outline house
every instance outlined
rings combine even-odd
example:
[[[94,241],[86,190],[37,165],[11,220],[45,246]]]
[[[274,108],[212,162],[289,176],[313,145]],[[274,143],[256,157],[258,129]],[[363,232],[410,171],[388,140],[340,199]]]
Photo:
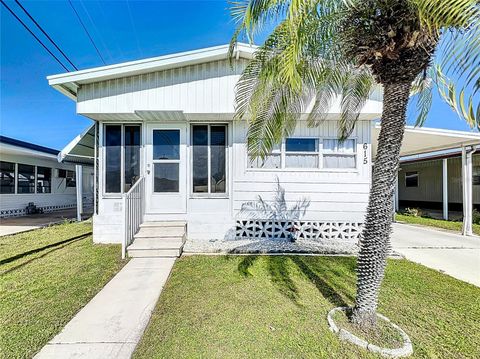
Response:
[[[59,163],[57,159],[59,151],[57,150],[22,141],[4,136],[0,136],[0,218],[19,216],[27,214],[27,207],[31,202],[39,209],[45,212],[77,207],[76,189],[77,184],[74,162]],[[93,200],[93,167],[92,164],[83,167],[83,190],[84,196],[83,201],[87,207]]]
[[[91,154],[95,159],[95,208],[93,220],[94,241],[105,243],[122,243],[124,252],[128,248],[129,255],[154,255],[179,254],[185,237],[191,240],[221,239],[233,235],[237,237],[288,237],[294,231],[299,236],[345,240],[357,240],[366,210],[371,180],[373,120],[379,117],[382,109],[381,92],[374,91],[362,110],[354,131],[346,141],[338,141],[339,102],[334,103],[321,127],[310,128],[301,120],[292,136],[283,140],[263,161],[249,159],[246,149],[247,122],[233,121],[235,86],[249,59],[253,57],[255,48],[240,43],[235,50],[233,64],[228,60],[228,45],[214,47],[51,76],[47,78],[51,86],[76,102],[76,112],[96,121],[90,131],[96,138]],[[294,224],[283,221],[270,221],[249,218],[239,214],[242,204],[256,199],[258,195],[267,200],[274,198],[277,177],[286,191],[286,203],[292,203],[302,196],[311,200],[302,222]],[[81,148],[82,140],[65,153]]]
[[[420,156],[408,157],[402,158],[398,175],[398,205],[403,208],[410,207],[432,210],[446,211],[442,215],[444,219],[449,219],[449,211],[461,212],[463,209],[462,161],[461,157],[462,155],[461,150],[455,149],[451,151],[444,151],[441,153],[431,153]],[[473,204],[474,208],[480,211],[480,153],[477,152],[473,154],[473,170],[472,174]],[[444,209],[444,198],[445,196],[445,207]],[[443,178],[445,175],[445,182]]]
[[[376,93],[366,104],[351,138],[342,143],[337,140],[338,116],[338,104],[331,109],[331,114],[321,127],[310,128],[301,120],[294,135],[287,139],[262,162],[248,159],[245,145],[247,124],[243,122],[233,122],[235,84],[254,51],[253,47],[240,44],[236,50],[232,67],[228,59],[228,45],[209,48],[52,76],[48,77],[49,84],[76,102],[77,112],[95,121],[97,170],[96,183],[98,200],[93,220],[94,241],[99,242],[121,242],[124,235],[126,212],[125,195],[140,186],[145,213],[140,222],[182,221],[187,223],[187,235],[189,239],[222,238],[232,229],[242,224],[238,215],[243,202],[254,200],[259,193],[266,198],[273,197],[277,175],[287,192],[287,201],[293,201],[304,195],[312,201],[304,220],[357,225],[363,221],[368,198],[371,172],[371,121],[379,116],[381,109],[380,94]]]

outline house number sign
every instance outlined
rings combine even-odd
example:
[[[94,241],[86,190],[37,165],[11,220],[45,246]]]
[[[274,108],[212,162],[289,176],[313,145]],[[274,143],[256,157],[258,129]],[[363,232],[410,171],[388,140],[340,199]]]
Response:
[[[368,145],[369,144],[365,143],[363,145],[363,164],[368,164],[368,155],[367,148],[368,150]]]

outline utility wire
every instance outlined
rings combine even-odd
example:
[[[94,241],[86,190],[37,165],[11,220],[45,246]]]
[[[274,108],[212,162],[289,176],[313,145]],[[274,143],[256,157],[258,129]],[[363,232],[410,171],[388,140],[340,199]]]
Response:
[[[70,5],[75,13],[77,17],[85,32],[89,38],[97,53],[101,59],[104,65],[106,65],[106,63],[100,52],[95,43],[78,13],[73,4],[71,0],[68,0]]]
[[[55,47],[65,58],[75,70],[79,70],[78,69],[72,62],[68,57],[59,47],[55,42],[46,32],[30,14],[22,5],[18,0],[14,0],[18,5],[37,27],[50,41]]]
[[[52,57],[68,72],[70,72],[70,70],[52,53],[40,39],[36,36],[20,18],[13,12],[3,0],[0,0],[0,1],[11,14],[17,19],[32,36],[37,40]]]
[[[80,5],[82,6],[83,10],[87,16],[88,19],[94,30],[94,34],[95,32],[100,40],[101,44],[106,52],[111,61],[112,61],[113,58],[106,45],[104,41],[103,37],[101,33],[98,29],[95,23],[90,15],[88,10],[84,3],[84,1],[79,1]],[[103,9],[100,9],[102,13],[103,13]]]
[[[131,9],[129,4],[129,0],[126,0],[126,3],[130,20],[135,38],[138,50],[139,50],[141,56],[143,57],[143,52],[141,49],[138,36],[137,33],[136,28],[134,23],[132,14]]]

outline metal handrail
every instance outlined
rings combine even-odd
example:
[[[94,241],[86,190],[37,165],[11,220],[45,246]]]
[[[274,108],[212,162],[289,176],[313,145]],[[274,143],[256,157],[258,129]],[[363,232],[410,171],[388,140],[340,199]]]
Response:
[[[130,189],[128,192],[123,195],[123,208],[125,217],[124,224],[124,231],[122,243],[122,258],[125,258],[127,248],[133,241],[134,236],[139,229],[144,217],[145,211],[145,198],[144,194],[145,184],[145,179],[142,175],[138,180]]]

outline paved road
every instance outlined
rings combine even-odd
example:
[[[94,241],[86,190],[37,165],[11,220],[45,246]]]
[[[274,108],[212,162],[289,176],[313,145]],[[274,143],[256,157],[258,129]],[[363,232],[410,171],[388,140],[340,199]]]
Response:
[[[458,279],[480,286],[480,237],[475,236],[471,237],[466,237],[453,233],[422,227],[396,223],[393,225],[394,229],[392,237],[392,244],[393,250],[402,254],[408,259],[434,269],[440,270]]]

